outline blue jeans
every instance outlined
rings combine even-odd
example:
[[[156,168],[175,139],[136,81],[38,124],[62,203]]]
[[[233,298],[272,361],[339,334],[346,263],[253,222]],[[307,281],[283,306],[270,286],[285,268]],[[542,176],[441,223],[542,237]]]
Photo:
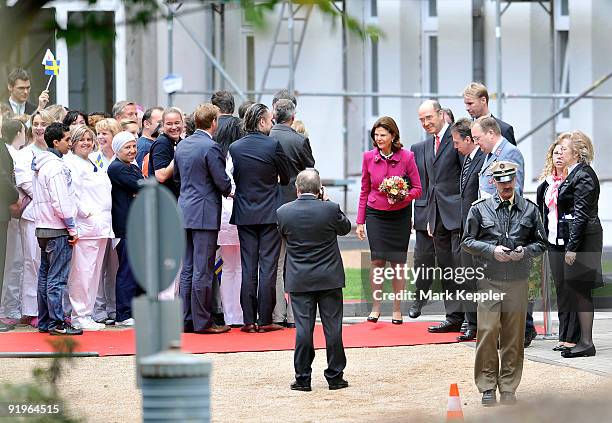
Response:
[[[38,305],[39,329],[44,330],[50,330],[63,323],[64,318],[63,307],[63,293],[67,283],[71,265],[72,253],[72,249],[68,242],[68,236],[62,236],[53,238],[39,238],[38,242],[41,249],[41,263],[38,278],[38,286],[37,295]]]

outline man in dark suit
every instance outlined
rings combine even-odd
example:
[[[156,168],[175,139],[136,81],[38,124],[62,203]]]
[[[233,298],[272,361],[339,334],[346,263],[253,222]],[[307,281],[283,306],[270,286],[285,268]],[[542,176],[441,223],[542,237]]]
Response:
[[[3,279],[5,263],[8,223],[11,218],[9,206],[18,201],[18,192],[15,185],[14,174],[14,167],[13,160],[4,142],[0,141],[0,306],[2,301],[1,295],[3,287]],[[0,321],[0,332],[5,332],[13,329],[13,325],[6,325]],[[2,137],[1,133],[2,119],[0,115],[0,140]]]
[[[195,133],[181,142],[177,147],[174,159],[174,178],[180,193],[178,203],[182,212],[187,238],[187,247],[180,279],[180,294],[183,301],[184,313],[184,332],[216,334],[231,330],[228,326],[215,324],[212,315],[212,302],[213,298],[212,287],[217,238],[221,220],[221,195],[228,196],[231,191],[231,182],[225,171],[225,159],[222,154],[220,146],[212,138],[217,127],[218,108],[211,104],[203,104],[198,106],[194,114],[196,129]]]
[[[348,383],[343,377],[343,371],[346,365],[346,358],[342,341],[343,298],[342,289],[345,285],[345,275],[337,238],[350,232],[351,224],[337,204],[320,197],[321,191],[321,183],[318,173],[313,169],[300,172],[296,179],[296,184],[298,199],[279,208],[277,212],[279,231],[286,242],[287,254],[285,291],[291,294],[296,326],[296,341],[294,357],[295,382],[290,385],[292,390],[311,391],[311,366],[315,356],[313,341],[316,313],[318,306],[325,336],[328,368],[323,372],[331,391],[348,387]]]
[[[229,150],[229,146],[244,135],[242,131],[240,118],[233,116],[235,105],[234,98],[231,92],[227,91],[216,91],[211,97],[211,103],[220,108],[220,114],[218,120],[218,127],[214,137],[215,141],[221,145],[224,157],[226,156]]]
[[[283,329],[272,321],[272,314],[276,301],[275,291],[278,259],[281,247],[281,238],[277,228],[276,211],[281,204],[278,184],[287,185],[289,181],[288,159],[278,141],[268,136],[273,125],[272,114],[265,105],[258,103],[252,105],[245,114],[244,131],[248,134],[232,144],[229,150],[234,166],[233,175],[236,186],[233,209],[230,223],[237,225],[240,244],[242,272],[241,305],[243,311],[244,325],[241,330],[250,333],[258,331],[263,332]]]
[[[421,268],[425,269],[435,267],[435,251],[432,237],[428,232],[427,228],[428,210],[428,200],[429,180],[427,171],[425,150],[431,144],[428,140],[411,145],[411,150],[415,154],[415,159],[419,174],[423,193],[419,199],[413,200],[414,210],[413,226],[416,233],[414,256],[414,265],[415,269]],[[418,318],[421,314],[421,310],[427,301],[424,295],[431,287],[433,281],[430,274],[426,273],[419,273],[415,283],[416,287],[416,298],[409,310],[409,318]]]
[[[457,121],[451,128],[451,132],[454,147],[464,158],[459,185],[460,185],[461,205],[461,232],[463,233],[467,216],[473,202],[477,200],[479,196],[479,172],[483,164],[485,155],[479,147],[473,142],[470,130],[471,122],[469,119],[463,118]],[[476,338],[477,322],[476,303],[465,301],[464,305],[467,327],[464,334],[460,335],[457,339],[460,341],[468,341]],[[469,268],[474,266],[472,256],[463,250],[460,253],[461,264],[463,268]],[[472,292],[476,292],[476,279],[468,279],[465,284],[466,288]]]
[[[513,127],[509,124],[493,116],[489,110],[488,104],[489,100],[489,95],[486,86],[480,83],[472,82],[465,89],[463,94],[466,110],[474,120],[484,116],[491,116],[496,120],[500,128],[502,136],[512,144],[516,145]]]
[[[270,132],[270,137],[275,138],[281,145],[288,159],[289,173],[289,185],[280,187],[282,205],[297,199],[295,183],[298,173],[307,168],[314,167],[315,163],[310,145],[309,140],[296,132],[291,126],[295,118],[295,105],[290,99],[279,99],[274,105],[274,115],[276,123]],[[276,303],[273,313],[273,322],[293,327],[295,326],[291,305],[285,300],[283,283],[285,256],[285,243],[281,247],[278,264],[276,286]]]
[[[460,310],[460,303],[454,298],[458,287],[453,278],[458,256],[460,249],[461,225],[459,183],[462,161],[458,153],[452,146],[452,138],[449,124],[445,122],[443,112],[438,101],[434,100],[427,100],[420,105],[418,112],[419,119],[423,128],[430,136],[425,147],[426,167],[429,180],[428,193],[428,232],[432,234],[437,264],[448,277],[443,277],[441,282],[445,297],[446,320],[439,325],[428,327],[429,331],[434,333],[459,331],[463,320],[463,314]]]
[[[38,107],[28,101],[31,90],[30,76],[26,70],[19,68],[17,68],[12,70],[8,76],[7,86],[9,94],[9,98],[6,103],[16,116],[23,114],[31,115],[37,110],[41,110],[45,108],[49,101],[49,94],[46,90],[41,93],[38,99]]]

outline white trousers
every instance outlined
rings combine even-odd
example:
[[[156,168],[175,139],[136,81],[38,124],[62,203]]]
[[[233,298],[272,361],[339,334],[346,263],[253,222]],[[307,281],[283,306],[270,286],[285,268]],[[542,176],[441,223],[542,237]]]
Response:
[[[41,253],[35,233],[36,226],[35,222],[24,219],[20,219],[19,224],[21,231],[21,239],[23,251],[23,278],[21,288],[21,314],[24,316],[38,316],[37,290],[38,286],[38,276],[40,265]]]
[[[19,219],[11,219],[8,224],[7,238],[4,275],[0,275],[3,277],[3,287],[2,298],[0,310],[0,317],[6,317],[18,320],[21,316],[21,297],[23,274],[23,249],[21,239],[21,230],[19,224]],[[34,296],[34,303],[36,303],[36,296]],[[36,295],[36,290],[33,294]]]
[[[113,247],[113,239],[108,239],[104,248],[104,256],[100,274],[100,278],[95,303],[93,317],[96,321],[108,318],[115,318],[116,308],[116,296],[115,291],[116,279],[116,275],[118,267],[118,258],[116,250]]]
[[[220,248],[223,261],[222,274],[221,278],[220,291],[223,307],[224,319],[227,325],[243,325],[243,314],[240,302],[241,284],[242,283],[240,245],[222,245]]]
[[[104,257],[105,249],[108,239],[104,238],[102,239],[80,239],[73,248],[71,267],[68,283],[68,289],[70,302],[72,310],[71,314],[71,318],[73,322],[83,323],[83,318],[92,317],[100,280],[100,276]]]

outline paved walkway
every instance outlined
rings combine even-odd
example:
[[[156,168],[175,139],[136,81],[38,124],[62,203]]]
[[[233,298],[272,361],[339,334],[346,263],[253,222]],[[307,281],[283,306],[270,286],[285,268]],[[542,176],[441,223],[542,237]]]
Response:
[[[555,336],[545,339],[543,335],[538,336],[525,351],[526,358],[530,360],[563,367],[568,367],[581,370],[600,375],[612,377],[612,312],[595,312],[594,332],[593,336],[597,351],[596,357],[566,359],[561,357],[559,352],[552,351],[552,349],[557,343]],[[426,321],[441,321],[445,317],[442,315],[423,315],[418,320]],[[543,318],[543,313],[537,311],[534,315],[534,319],[537,326],[542,326]],[[345,323],[355,323],[364,321],[364,317],[345,317]],[[475,343],[463,343],[467,348],[475,348]],[[554,318],[553,323],[554,332],[556,332],[558,321]],[[390,320],[390,316],[382,316],[381,320]],[[405,320],[410,320],[405,316]]]

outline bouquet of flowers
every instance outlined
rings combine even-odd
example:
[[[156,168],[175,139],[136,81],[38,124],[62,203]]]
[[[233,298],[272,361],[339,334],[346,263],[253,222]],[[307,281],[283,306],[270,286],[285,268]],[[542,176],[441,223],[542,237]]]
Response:
[[[407,179],[399,176],[393,176],[385,178],[379,187],[379,191],[385,193],[387,197],[389,204],[395,204],[396,202],[400,202],[404,200],[408,194],[410,187],[410,185]]]

